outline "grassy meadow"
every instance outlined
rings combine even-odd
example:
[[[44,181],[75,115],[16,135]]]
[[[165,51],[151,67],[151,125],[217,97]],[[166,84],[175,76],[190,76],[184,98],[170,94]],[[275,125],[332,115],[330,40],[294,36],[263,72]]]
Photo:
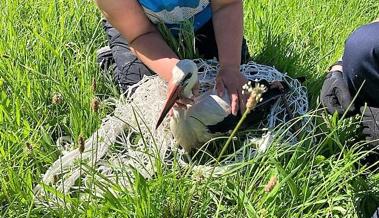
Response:
[[[161,171],[151,180],[146,180],[137,175],[137,181],[129,191],[113,183],[103,184],[104,188],[110,185],[121,192],[117,196],[109,192],[102,197],[92,196],[90,190],[85,190],[91,197],[85,200],[75,196],[67,197],[64,205],[44,206],[35,203],[32,188],[41,181],[42,174],[60,155],[55,143],[58,137],[67,135],[78,141],[79,136],[89,137],[99,126],[101,119],[111,112],[111,108],[103,106],[97,114],[90,109],[91,101],[95,98],[102,100],[119,95],[118,88],[112,84],[111,76],[102,74],[97,65],[95,51],[106,44],[106,39],[100,23],[101,16],[92,0],[61,0],[0,0],[0,187],[0,216],[7,217],[192,217],[369,217],[379,205],[379,172],[360,163],[368,152],[361,150],[365,143],[351,139],[358,136],[355,121],[341,121],[335,116],[328,116],[321,110],[311,113],[318,124],[312,131],[304,133],[296,146],[289,146],[277,140],[266,153],[258,155],[251,160],[242,163],[224,176],[201,182],[183,174],[178,168],[166,169],[163,165]],[[342,55],[344,41],[354,29],[369,22],[379,16],[379,2],[375,0],[245,0],[245,35],[254,61],[273,66],[295,77],[305,76],[313,110],[318,108],[318,95],[327,67]],[[276,185],[265,191],[266,185],[274,175],[277,179]],[[91,87],[95,79],[96,91]],[[317,141],[308,139],[317,135]]]

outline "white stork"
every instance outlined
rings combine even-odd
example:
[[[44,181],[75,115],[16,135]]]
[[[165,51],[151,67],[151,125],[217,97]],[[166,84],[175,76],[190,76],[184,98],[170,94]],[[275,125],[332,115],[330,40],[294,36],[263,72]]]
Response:
[[[191,98],[193,95],[192,90],[198,79],[198,69],[196,64],[191,60],[180,60],[171,73],[173,74],[174,87],[169,91],[168,98],[161,113],[156,126],[157,129],[169,111],[173,108],[173,113],[170,122],[170,128],[177,143],[183,147],[188,152],[193,148],[197,148],[213,138],[226,133],[234,127],[240,118],[240,116],[235,116],[231,115],[231,109],[229,95],[225,90],[223,97],[219,97],[215,92],[215,90],[211,90],[196,98],[194,104],[190,105],[187,109],[177,107],[173,107],[175,103],[180,97]],[[284,94],[282,87],[281,90],[274,93],[269,99],[265,99],[260,105],[269,103],[269,100],[273,100]],[[249,120],[259,121],[262,117],[261,116],[249,117]]]

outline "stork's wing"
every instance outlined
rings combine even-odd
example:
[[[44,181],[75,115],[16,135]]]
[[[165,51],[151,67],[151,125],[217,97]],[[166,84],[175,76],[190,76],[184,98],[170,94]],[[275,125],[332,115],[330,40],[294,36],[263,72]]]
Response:
[[[229,98],[226,91],[223,98],[219,98],[213,90],[212,92],[204,93],[187,112],[187,117],[193,129],[201,129],[205,128],[209,134],[225,133],[233,129],[241,118],[241,114],[234,116],[230,113]],[[267,117],[272,105],[277,99],[286,94],[289,90],[289,86],[282,81],[277,81],[269,83],[263,80],[258,82],[265,84],[268,88],[267,92],[263,94],[263,102],[260,102],[249,115],[245,121],[243,126],[246,127],[258,124]],[[201,134],[204,134],[203,130]]]
[[[230,113],[231,109],[229,103],[229,97],[226,92],[222,98],[217,95],[214,91],[210,91],[205,93],[197,99],[195,104],[188,109],[187,113],[187,117],[194,119],[201,123],[205,126],[210,126],[215,125],[219,123],[225,119]]]
[[[203,94],[201,97],[190,109],[187,115],[188,119],[191,119],[192,126],[199,128],[199,124],[205,127],[210,134],[221,133],[225,133],[233,129],[241,118],[241,114],[234,116],[230,113],[229,98],[227,92],[222,99],[213,92]],[[263,94],[263,102],[260,102],[247,118],[244,123],[245,127],[260,123],[267,116],[272,104],[279,98],[284,95],[289,91],[288,85],[282,81],[277,81],[270,83],[262,80],[258,82],[265,85],[268,87],[268,91]]]

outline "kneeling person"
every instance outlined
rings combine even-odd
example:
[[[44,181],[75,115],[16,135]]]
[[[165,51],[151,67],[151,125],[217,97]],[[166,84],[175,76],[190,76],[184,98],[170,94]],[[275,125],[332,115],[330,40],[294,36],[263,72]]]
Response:
[[[346,112],[351,114],[360,113],[363,115],[363,132],[367,137],[366,139],[370,141],[379,139],[379,19],[372,23],[359,28],[352,33],[346,41],[343,57],[332,67],[325,80],[321,92],[321,100],[323,104],[327,109],[329,113],[338,112],[340,115]],[[356,100],[352,103],[353,96],[356,96]],[[368,107],[364,107],[366,103]]]

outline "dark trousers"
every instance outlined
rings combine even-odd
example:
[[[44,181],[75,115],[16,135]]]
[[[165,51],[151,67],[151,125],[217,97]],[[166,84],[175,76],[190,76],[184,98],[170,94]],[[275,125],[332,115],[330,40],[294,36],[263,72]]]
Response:
[[[119,32],[108,22],[104,20],[103,25],[104,29],[107,34],[109,43],[116,66],[114,76],[115,81],[120,87],[123,92],[127,90],[128,87],[137,83],[142,79],[144,75],[153,75],[154,73],[147,68],[131,51],[125,38],[121,36]],[[195,40],[195,45],[201,58],[208,59],[218,58],[218,52],[212,22],[210,21],[195,32],[196,42]],[[245,39],[242,46],[241,62],[246,62],[250,58]]]
[[[346,42],[343,58],[343,71],[346,76],[349,87],[352,95],[355,96],[360,88],[362,88],[358,95],[356,104],[360,106],[367,102],[368,106],[379,107],[379,22],[375,22],[361,27],[352,33]]]

